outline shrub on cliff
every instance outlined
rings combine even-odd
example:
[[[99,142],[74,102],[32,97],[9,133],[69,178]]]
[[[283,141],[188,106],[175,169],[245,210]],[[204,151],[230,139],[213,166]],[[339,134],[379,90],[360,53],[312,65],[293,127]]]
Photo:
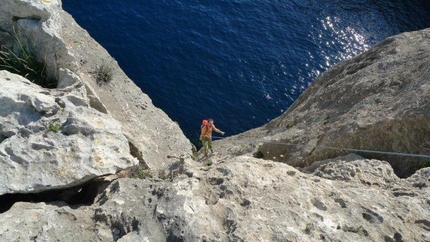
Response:
[[[104,62],[99,66],[97,67],[96,74],[96,80],[99,85],[101,85],[104,83],[108,83],[112,81],[113,77],[113,68]]]

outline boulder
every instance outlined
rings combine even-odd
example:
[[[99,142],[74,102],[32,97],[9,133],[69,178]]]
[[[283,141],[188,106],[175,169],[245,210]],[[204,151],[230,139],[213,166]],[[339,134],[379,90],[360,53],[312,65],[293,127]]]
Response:
[[[409,156],[407,154],[429,155],[430,143],[430,82],[430,29],[406,33],[391,37],[367,51],[353,58],[344,61],[332,67],[321,75],[302,93],[298,99],[284,114],[261,127],[215,143],[217,151],[229,154],[253,154],[257,157],[284,162],[297,167],[309,166],[315,161],[333,158],[347,154],[354,150],[364,150],[363,152],[353,151],[366,158],[384,160],[389,162],[400,177],[407,177],[427,163],[425,157]],[[399,155],[389,153],[405,153]]]
[[[0,148],[0,194],[25,193],[36,193],[52,189],[69,188],[86,182],[96,177],[108,174],[114,174],[121,170],[138,165],[138,160],[130,154],[129,142],[122,132],[120,123],[109,116],[91,108],[87,99],[85,88],[81,85],[76,85],[73,92],[61,90],[48,90],[34,84],[20,76],[4,71],[0,71],[0,103],[0,135],[1,139]]]
[[[396,182],[400,180],[394,173],[392,168],[388,162],[373,159],[371,160],[367,159],[355,154],[350,154],[348,155],[331,159],[314,162],[311,166],[300,169],[304,172],[313,174],[326,179],[337,180],[342,180],[350,183],[354,183],[371,185],[375,185],[383,187],[389,187]]]

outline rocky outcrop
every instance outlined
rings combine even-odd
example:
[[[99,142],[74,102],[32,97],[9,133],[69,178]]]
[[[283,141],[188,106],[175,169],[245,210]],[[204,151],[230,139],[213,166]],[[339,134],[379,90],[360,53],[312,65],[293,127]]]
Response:
[[[89,107],[85,88],[81,85],[77,85],[61,90],[50,90],[44,89],[17,75],[4,71],[0,71],[0,132],[1,141],[0,146],[0,195],[18,193],[36,193],[53,189],[67,188],[82,184],[96,177],[108,174],[114,174],[119,171],[137,165],[139,161],[131,155],[128,141],[122,132],[120,123],[107,115]]]
[[[405,160],[421,166],[415,159],[385,157],[386,162],[366,153],[343,155],[345,150],[319,150],[316,146],[379,150],[428,154],[429,144],[429,29],[392,37],[369,51],[334,67],[320,77],[285,114],[262,127],[215,143],[217,153],[207,161],[196,160],[187,154],[191,147],[177,125],[151,103],[150,99],[130,81],[105,50],[101,47],[63,11],[59,0],[5,0],[0,7],[0,43],[11,47],[16,36],[32,43],[46,67],[49,76],[59,81],[56,89],[42,88],[19,76],[0,70],[0,229],[0,241],[323,241],[430,241],[430,168],[420,169],[406,179],[400,179],[395,173],[402,174]],[[103,63],[112,67],[113,81],[99,85],[92,73]],[[150,174],[140,173],[145,179],[124,178],[127,170],[139,162],[142,167],[151,167]]]
[[[421,31],[401,34],[387,39],[363,54],[338,64],[322,74],[299,98],[284,114],[261,127],[219,142],[217,150],[224,153],[237,154],[247,154],[254,153],[257,157],[284,162],[291,165],[301,167],[309,165],[316,161],[335,157],[349,153],[341,148],[429,155],[430,147],[430,92],[430,28]],[[394,167],[395,173],[402,177],[408,176],[428,162],[426,159],[408,156],[402,156],[362,152],[361,156],[388,161]],[[332,147],[336,149],[318,148],[320,147]]]
[[[133,155],[139,159],[142,167],[148,167],[155,170],[165,169],[171,165],[172,161],[166,158],[167,155],[181,155],[191,151],[191,144],[180,129],[177,123],[173,122],[163,111],[153,106],[152,102],[149,97],[140,90],[124,73],[113,58],[97,43],[92,39],[86,31],[79,27],[70,15],[61,9],[61,1],[57,0],[35,1],[23,0],[17,1],[7,0],[2,2],[0,9],[0,43],[11,47],[15,38],[19,38],[21,42],[27,44],[34,49],[40,60],[45,64],[48,77],[59,81],[58,88],[65,88],[77,82],[82,84],[86,90],[87,98],[91,107],[101,112],[108,114],[121,123],[122,129],[130,144]],[[101,85],[96,80],[95,74],[101,65],[106,65],[112,72],[112,81]]]
[[[430,241],[429,184],[429,168],[423,169],[407,179],[399,179],[387,162],[365,159],[355,154],[333,160],[305,173],[285,164],[248,157],[215,157],[213,165],[209,167],[186,158],[182,164],[184,172],[170,182],[159,180],[119,179],[100,191],[93,205],[70,208],[63,204],[39,204],[17,203],[8,211],[0,215],[5,218],[0,226],[0,239],[6,241],[18,238],[25,240],[51,240],[70,241],[78,239],[84,241],[318,241]]]

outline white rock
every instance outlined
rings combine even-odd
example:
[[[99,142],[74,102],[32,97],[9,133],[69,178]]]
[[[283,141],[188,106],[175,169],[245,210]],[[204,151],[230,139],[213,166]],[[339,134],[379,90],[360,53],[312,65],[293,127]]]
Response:
[[[115,173],[122,169],[134,166],[139,162],[131,156],[128,141],[123,134],[119,123],[107,115],[89,107],[84,98],[84,94],[52,91],[57,97],[50,95],[50,91],[44,89],[17,75],[4,71],[0,71],[0,99],[2,103],[0,110],[0,134],[4,139],[0,144],[0,194],[11,193],[33,193],[51,189],[69,187],[83,183],[98,176]],[[57,101],[62,103],[63,107],[57,104]]]

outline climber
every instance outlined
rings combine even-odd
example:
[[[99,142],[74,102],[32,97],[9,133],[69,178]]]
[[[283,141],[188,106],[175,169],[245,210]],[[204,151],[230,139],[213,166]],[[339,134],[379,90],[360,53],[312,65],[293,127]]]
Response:
[[[207,120],[203,120],[201,128],[201,132],[200,139],[202,141],[205,157],[208,158],[208,152],[209,148],[212,154],[213,153],[212,144],[212,131],[214,131],[223,135],[226,133],[216,128],[214,124],[214,120],[213,119],[209,119]]]

